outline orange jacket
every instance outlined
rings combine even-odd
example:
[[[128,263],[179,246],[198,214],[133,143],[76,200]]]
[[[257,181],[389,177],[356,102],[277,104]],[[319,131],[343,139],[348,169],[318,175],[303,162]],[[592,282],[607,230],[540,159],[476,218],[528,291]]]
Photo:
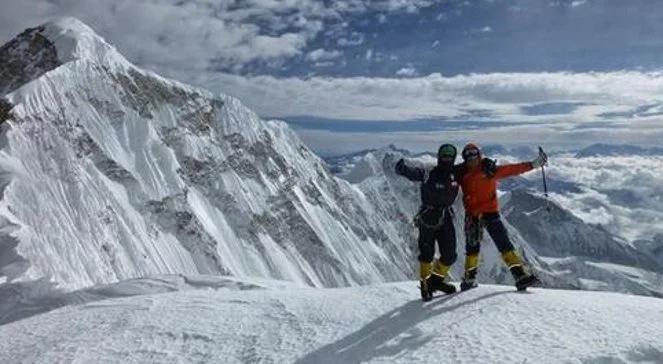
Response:
[[[530,161],[521,163],[498,166],[493,176],[487,176],[483,171],[481,165],[471,169],[466,169],[463,174],[461,181],[461,186],[463,193],[463,199],[466,215],[475,216],[487,213],[499,212],[499,206],[497,196],[497,184],[500,179],[521,174],[534,169]]]

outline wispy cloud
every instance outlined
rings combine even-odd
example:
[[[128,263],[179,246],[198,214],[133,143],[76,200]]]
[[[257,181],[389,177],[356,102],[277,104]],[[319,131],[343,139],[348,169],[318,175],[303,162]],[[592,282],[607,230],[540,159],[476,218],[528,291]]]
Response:
[[[524,73],[469,75],[446,77],[439,74],[413,78],[335,78],[315,77],[307,79],[293,78],[278,78],[270,76],[246,77],[224,74],[195,80],[200,84],[219,90],[218,85],[223,85],[222,91],[236,95],[263,114],[273,116],[304,115],[343,119],[390,120],[405,120],[426,118],[475,119],[485,118],[475,112],[480,109],[489,119],[528,122],[536,121],[557,122],[561,129],[575,129],[580,123],[591,128],[593,121],[614,120],[610,113],[624,113],[620,120],[653,120],[638,127],[655,126],[660,117],[657,113],[641,114],[629,112],[644,105],[663,105],[663,73],[632,72],[594,73]]]
[[[418,75],[417,69],[412,66],[407,66],[397,70],[395,74],[398,76],[407,77],[414,77]]]
[[[343,52],[336,50],[327,50],[319,48],[312,51],[308,53],[306,57],[307,59],[315,62],[332,60],[342,56]]]

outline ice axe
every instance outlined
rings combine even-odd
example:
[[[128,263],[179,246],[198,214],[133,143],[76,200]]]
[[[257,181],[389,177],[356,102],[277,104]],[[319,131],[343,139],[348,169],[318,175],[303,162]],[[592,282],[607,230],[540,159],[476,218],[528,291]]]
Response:
[[[543,180],[544,195],[546,199],[546,210],[550,213],[551,211],[549,201],[549,197],[547,185],[547,181],[545,171],[545,165],[541,165],[542,180]],[[545,155],[545,154],[541,146],[538,147],[539,153],[541,155]]]

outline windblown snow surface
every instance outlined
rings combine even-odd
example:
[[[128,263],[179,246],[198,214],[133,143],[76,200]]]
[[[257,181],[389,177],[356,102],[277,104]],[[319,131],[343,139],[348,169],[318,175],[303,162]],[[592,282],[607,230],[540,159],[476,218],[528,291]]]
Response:
[[[616,293],[537,289],[522,294],[507,286],[483,286],[471,291],[436,298],[427,304],[418,300],[416,282],[385,283],[371,286],[327,289],[295,286],[291,283],[264,280],[251,281],[222,277],[162,277],[157,280],[124,282],[121,287],[103,289],[107,296],[153,291],[171,292],[101,300],[61,308],[54,311],[0,326],[0,362],[7,363],[204,363],[355,363],[359,362],[420,363],[663,363],[663,306],[660,299]]]

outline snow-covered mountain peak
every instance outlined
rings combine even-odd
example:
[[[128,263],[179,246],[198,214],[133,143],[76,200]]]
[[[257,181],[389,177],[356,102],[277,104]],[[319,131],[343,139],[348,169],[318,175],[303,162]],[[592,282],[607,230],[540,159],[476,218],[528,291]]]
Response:
[[[2,124],[0,148],[0,239],[9,243],[0,246],[0,280],[23,292],[49,285],[65,291],[153,274],[222,274],[276,278],[313,286],[344,286],[407,278],[412,272],[412,250],[402,241],[413,241],[410,231],[392,223],[394,218],[370,203],[362,192],[345,181],[335,178],[287,125],[278,121],[264,121],[235,98],[217,95],[164,78],[133,66],[79,20],[67,18],[28,30],[1,48],[0,71],[14,78],[2,84],[4,96],[0,101]]]
[[[42,26],[43,30],[41,33],[53,44],[57,51],[58,59],[63,63],[83,59],[101,61],[107,64],[119,63],[127,65],[128,63],[121,54],[88,26],[76,18],[70,17],[64,17],[53,20],[47,23]]]
[[[28,29],[3,46],[0,52],[0,71],[4,77],[0,81],[0,95],[7,94],[0,109],[12,109],[15,99],[26,98],[20,94],[33,95],[42,85],[31,85],[25,90],[20,90],[32,81],[43,76],[50,82],[56,82],[61,89],[65,89],[84,80],[86,76],[92,73],[103,74],[112,86],[111,92],[119,91],[128,103],[144,117],[153,118],[161,103],[172,102],[190,95],[197,99],[188,102],[196,102],[203,98],[215,100],[217,106],[227,106],[223,110],[228,117],[220,118],[223,124],[218,126],[228,133],[240,133],[251,142],[257,140],[261,121],[259,116],[242,104],[240,100],[226,95],[213,95],[209,91],[184,84],[141,69],[132,64],[110,44],[84,23],[74,17],[62,17],[34,28]],[[44,75],[57,69],[56,75]],[[16,108],[11,113],[20,113],[22,109]],[[94,99],[96,95],[89,95],[89,99]],[[138,97],[133,97],[133,93],[139,93]],[[186,103],[180,99],[180,104]]]
[[[77,19],[70,17],[63,17],[33,28],[27,29],[0,48],[0,95],[10,92],[23,85],[58,67],[73,61],[86,61],[98,64],[110,69],[130,67],[130,63],[111,45],[98,35],[89,27]]]

